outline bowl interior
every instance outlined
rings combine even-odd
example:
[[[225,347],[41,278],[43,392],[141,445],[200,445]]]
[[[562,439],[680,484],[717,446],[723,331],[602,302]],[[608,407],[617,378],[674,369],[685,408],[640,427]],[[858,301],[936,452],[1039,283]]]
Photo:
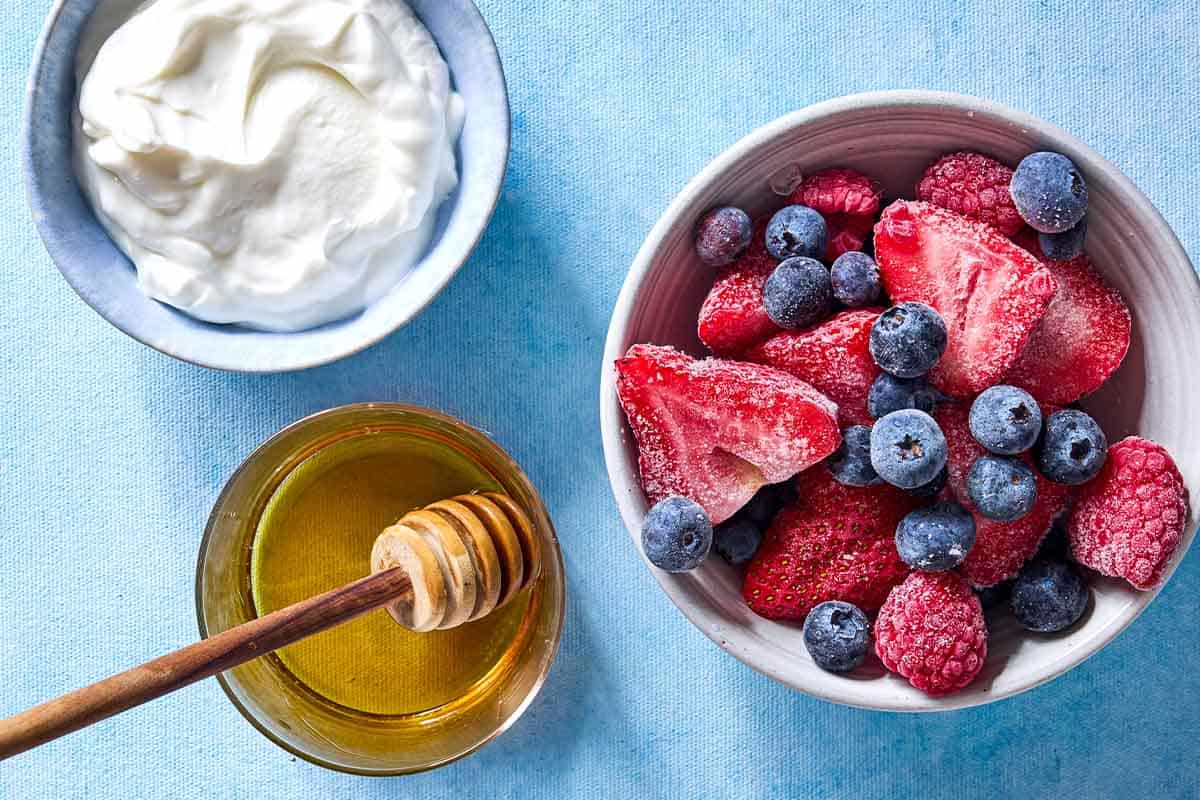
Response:
[[[327,363],[370,346],[405,323],[427,305],[467,259],[491,217],[506,170],[509,142],[509,112],[502,66],[489,30],[471,0],[409,0],[409,4],[437,41],[466,107],[465,125],[458,144],[459,186],[439,209],[435,233],[424,256],[397,286],[365,310],[349,318],[307,331],[280,334],[202,322],[141,293],[133,266],[108,237],[80,191],[72,165],[72,111],[76,97],[75,52],[93,17],[100,26],[127,17],[133,0],[60,0],[51,15],[32,67],[24,128],[24,167],[35,222],[53,260],[79,295],[114,325],[145,344],[183,360],[217,368],[251,372],[284,371]]]
[[[683,191],[650,234],[629,275],[612,318],[604,363],[602,422],[610,478],[627,527],[640,549],[638,529],[647,506],[637,480],[637,452],[615,397],[613,362],[632,343],[671,344],[698,356],[707,353],[696,337],[696,314],[713,278],[692,257],[691,229],[697,216],[716,204],[735,204],[758,216],[785,204],[773,186],[785,193],[797,174],[834,166],[854,167],[882,181],[887,199],[910,197],[919,174],[937,155],[972,148],[1013,164],[1031,151],[1050,148],[1070,155],[1088,177],[1090,196],[1088,252],[1098,269],[1123,293],[1133,312],[1133,342],[1128,358],[1112,380],[1083,404],[1101,422],[1112,442],[1132,432],[1164,443],[1176,458],[1190,488],[1200,479],[1200,431],[1191,423],[1190,390],[1199,375],[1191,353],[1200,347],[1200,288],[1187,256],[1154,208],[1119,172],[1093,151],[1061,130],[1020,113],[969,98],[921,92],[892,92],[846,98],[809,108],[764,127],[721,155]],[[769,622],[750,612],[740,598],[740,575],[716,558],[694,573],[680,576],[654,572],[673,601],[704,633],[748,665],[788,685],[829,700],[880,709],[933,710],[990,702],[1037,685],[1069,669],[1108,642],[1150,602],[1154,593],[1135,592],[1119,581],[1097,578],[1093,583],[1094,602],[1083,620],[1063,635],[1041,636],[1025,633],[1006,615],[998,615],[991,632],[989,657],[983,675],[964,692],[933,701],[875,663],[851,678],[831,676],[815,667],[803,645],[799,627]],[[1189,520],[1188,535],[1175,563],[1194,535],[1194,522]]]

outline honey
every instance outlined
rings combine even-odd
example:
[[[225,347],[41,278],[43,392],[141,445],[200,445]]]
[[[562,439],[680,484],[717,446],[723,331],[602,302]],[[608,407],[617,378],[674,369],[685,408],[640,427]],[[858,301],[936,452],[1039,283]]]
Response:
[[[399,432],[378,431],[341,440],[308,457],[279,483],[257,522],[251,557],[251,585],[256,611],[262,615],[369,574],[371,546],[379,532],[407,512],[443,498],[471,491],[502,491],[501,485],[477,463],[447,445]],[[529,592],[522,592],[512,603],[482,619],[451,630],[415,634],[397,625],[386,613],[377,612],[278,651],[277,656],[295,679],[331,702],[353,710],[382,715],[420,715],[482,689],[490,672],[502,669],[506,654],[517,640],[529,603]]]

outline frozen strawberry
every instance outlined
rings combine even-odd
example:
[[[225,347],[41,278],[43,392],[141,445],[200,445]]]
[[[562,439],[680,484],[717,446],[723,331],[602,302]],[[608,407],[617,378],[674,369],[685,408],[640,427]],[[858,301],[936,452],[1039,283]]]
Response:
[[[812,329],[798,332],[781,332],[749,350],[744,356],[747,360],[781,369],[809,383],[838,404],[840,422],[843,426],[871,424],[872,420],[867,411],[867,396],[872,383],[880,372],[869,351],[870,330],[880,310],[863,309],[843,312]]]
[[[1159,444],[1136,437],[1129,437],[1110,447],[1105,465],[1094,480],[1082,488],[1068,527],[1073,557],[1081,564],[1106,575],[1123,578],[1136,588],[1148,591],[1161,583],[1165,569],[1181,543],[1188,514],[1188,494],[1181,475],[1169,453]]]
[[[1014,170],[990,157],[979,153],[963,151],[945,155],[928,167],[917,185],[917,198],[921,200],[993,226],[1005,236],[1013,236],[1025,226],[1013,202],[1009,189]]]
[[[827,261],[831,261],[846,252],[862,249],[870,233],[880,206],[882,193],[880,186],[868,177],[852,169],[833,168],[816,172],[806,177],[789,198],[790,202],[811,207],[824,217],[828,230]]]
[[[973,587],[989,587],[1015,576],[1026,561],[1033,557],[1058,517],[1065,511],[1069,498],[1069,487],[1046,480],[1034,469],[1037,485],[1037,498],[1033,508],[1016,521],[1003,522],[987,519],[973,509],[966,490],[967,476],[976,459],[986,454],[986,450],[973,438],[968,425],[969,404],[940,405],[934,414],[948,443],[948,488],[957,501],[971,511],[976,525],[976,541],[960,568]],[[1043,414],[1047,415],[1058,409],[1043,405]],[[1028,454],[1021,454],[1021,458],[1032,466]]]
[[[715,524],[725,521],[750,500],[761,486],[782,481],[831,454],[840,443],[835,404],[804,382],[784,372],[757,365],[713,359],[696,360],[671,348],[636,344],[617,363],[619,398],[638,445],[641,483],[652,504],[677,493],[700,503]]]
[[[969,397],[998,382],[1014,363],[1057,291],[1056,279],[1037,259],[989,226],[926,203],[898,201],[886,208],[875,230],[875,250],[884,286],[893,302],[918,301],[934,307],[944,319],[949,336],[946,352],[930,374],[930,381],[950,397]]]
[[[939,696],[960,690],[972,682],[983,667],[987,652],[987,629],[979,599],[963,579],[954,572],[914,572],[890,593],[876,620],[874,633],[876,653],[886,668],[907,678],[912,685],[930,695]]]
[[[1085,255],[1066,261],[1044,260],[1044,264],[1056,280],[1059,288],[1045,315],[1003,382],[1026,389],[1042,403],[1069,404],[1099,388],[1120,366],[1129,348],[1131,336],[1131,315],[1120,294],[1104,282]]]
[[[781,329],[768,316],[763,306],[763,287],[778,262],[767,253],[765,245],[765,229],[769,217],[756,221],[749,249],[738,261],[723,270],[704,301],[699,314],[698,333],[700,339],[714,354],[724,357],[734,357]]]
[[[894,542],[896,525],[915,505],[907,494],[890,486],[852,487],[837,483],[827,469],[813,469],[797,477],[798,498],[779,513],[749,566],[743,583],[743,597],[753,612],[770,619],[802,620],[815,605],[833,598],[854,604],[867,611],[879,608],[893,586],[903,580],[909,569],[899,557]]]

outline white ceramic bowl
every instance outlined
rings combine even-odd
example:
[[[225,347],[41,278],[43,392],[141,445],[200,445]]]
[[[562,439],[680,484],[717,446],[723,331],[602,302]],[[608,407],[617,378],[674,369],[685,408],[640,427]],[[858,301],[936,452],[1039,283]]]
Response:
[[[1098,269],[1123,293],[1133,312],[1133,344],[1124,365],[1105,387],[1083,402],[1114,441],[1134,432],[1162,443],[1173,453],[1194,496],[1200,475],[1200,427],[1194,423],[1193,391],[1200,382],[1200,286],[1186,253],[1156,210],[1126,177],[1089,147],[1058,128],[1017,111],[969,97],[922,91],[857,94],[812,106],[763,126],[724,152],[687,185],[653,228],[631,267],[612,316],[603,362],[601,421],[607,468],[620,512],[640,552],[640,525],[648,506],[638,481],[636,447],[617,401],[613,363],[632,343],[671,344],[698,356],[706,352],[696,337],[697,310],[713,279],[692,256],[692,227],[700,214],[717,204],[734,204],[757,215],[781,204],[770,188],[791,171],[843,166],[860,169],[884,183],[886,197],[912,196],[916,180],[927,163],[949,151],[973,148],[1012,164],[1033,150],[1050,149],[1069,155],[1086,175],[1090,194],[1088,250]],[[1028,635],[1007,616],[993,625],[985,671],[966,691],[932,699],[876,666],[842,678],[818,670],[804,649],[800,627],[768,621],[753,614],[741,600],[739,574],[715,557],[694,573],[673,576],[650,567],[669,597],[704,634],[748,666],[786,685],[830,701],[883,710],[911,711],[942,710],[992,702],[1038,685],[1074,667],[1113,639],[1154,599],[1156,592],[1135,592],[1119,580],[1097,579],[1092,583],[1094,602],[1083,621],[1064,635]],[[1191,518],[1176,564],[1196,533]]]
[[[429,304],[467,260],[489,222],[501,190],[509,153],[510,121],[506,87],[500,59],[488,27],[471,0],[405,0],[436,40],[467,111],[457,151],[460,185],[439,207],[434,235],[422,258],[393,289],[361,312],[326,325],[298,332],[278,333],[203,322],[145,295],[138,287],[132,264],[107,236],[78,187],[72,163],[72,110],[76,102],[75,61],[78,44],[93,19],[108,29],[127,18],[140,0],[56,0],[32,60],[23,126],[23,162],[29,199],[36,226],[52,259],[75,291],[106,320],[138,341],[181,360],[219,369],[256,373],[296,370],[328,363],[365,349],[407,323]]]

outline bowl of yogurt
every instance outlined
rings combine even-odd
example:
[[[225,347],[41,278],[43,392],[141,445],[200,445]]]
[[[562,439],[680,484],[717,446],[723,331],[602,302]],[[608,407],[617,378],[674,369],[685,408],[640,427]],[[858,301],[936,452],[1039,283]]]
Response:
[[[330,362],[364,349],[402,326],[428,304],[466,261],[491,217],[503,182],[509,148],[509,113],[502,67],[490,32],[471,0],[60,0],[52,11],[33,60],[24,123],[23,160],[34,221],[52,258],[75,291],[111,323],[134,338],[175,358],[210,367],[247,372],[294,371]]]

